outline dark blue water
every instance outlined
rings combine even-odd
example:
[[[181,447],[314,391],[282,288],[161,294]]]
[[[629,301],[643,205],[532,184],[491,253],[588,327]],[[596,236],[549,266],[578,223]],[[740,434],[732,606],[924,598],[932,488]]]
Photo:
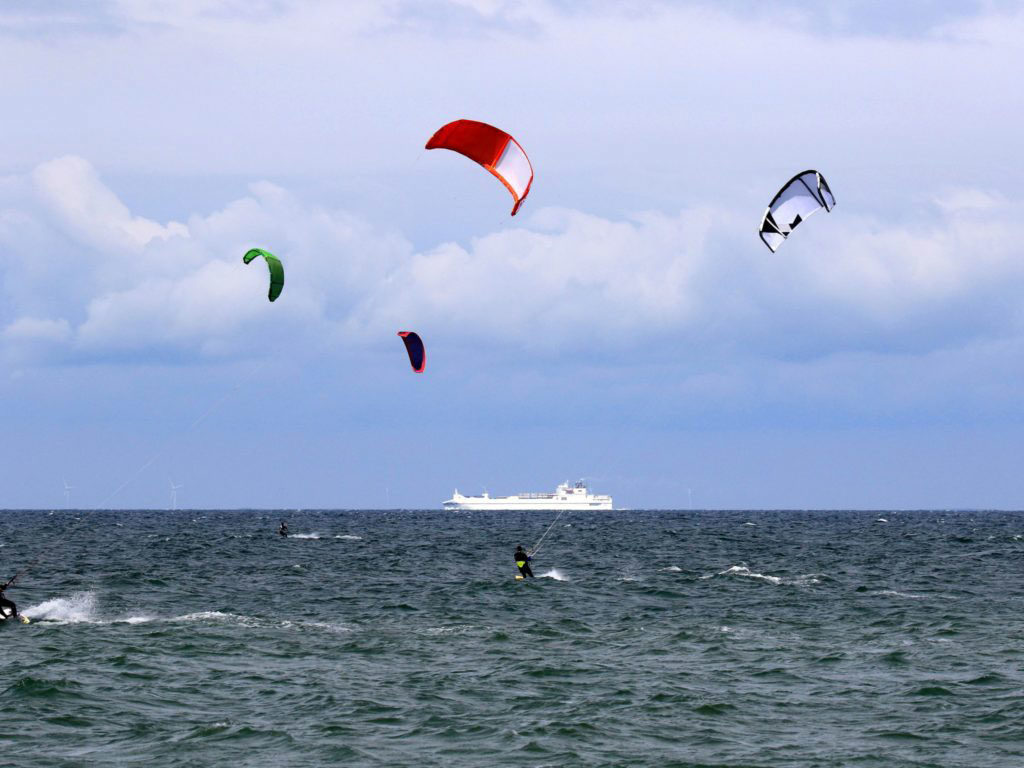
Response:
[[[1,623],[2,765],[318,766],[328,765],[411,766],[1014,766],[1024,765],[1024,515],[1015,513],[875,512],[625,512],[564,515],[534,561],[535,581],[515,582],[512,550],[540,539],[553,513],[336,512],[208,512],[0,512],[0,566],[8,575],[38,556],[42,559],[8,591],[35,623]],[[304,538],[275,536],[281,516]]]

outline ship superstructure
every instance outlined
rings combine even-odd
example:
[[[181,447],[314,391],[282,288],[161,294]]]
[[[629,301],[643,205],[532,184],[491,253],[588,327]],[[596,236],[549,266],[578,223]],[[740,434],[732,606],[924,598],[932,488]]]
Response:
[[[443,502],[443,509],[476,511],[491,510],[613,510],[612,496],[591,494],[584,480],[571,484],[567,482],[558,485],[554,493],[522,493],[514,495],[492,497],[485,491],[482,496],[463,496],[456,488],[451,499]]]

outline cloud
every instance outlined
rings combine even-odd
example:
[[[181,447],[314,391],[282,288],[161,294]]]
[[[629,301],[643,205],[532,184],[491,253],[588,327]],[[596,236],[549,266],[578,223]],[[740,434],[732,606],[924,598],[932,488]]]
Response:
[[[63,319],[56,319],[26,317],[19,318],[5,326],[2,333],[4,338],[11,341],[21,343],[27,342],[32,343],[36,342],[51,343],[63,342],[69,339],[71,335],[70,323]]]
[[[0,317],[6,319],[5,344],[20,347],[46,342],[51,355],[53,342],[63,342],[68,360],[119,358],[123,363],[163,356],[183,360],[256,354],[271,341],[288,334],[301,338],[298,350],[316,348],[318,340],[329,339],[368,286],[381,281],[410,247],[398,236],[373,231],[349,214],[302,206],[283,189],[267,182],[252,184],[249,196],[229,203],[218,211],[181,222],[161,223],[133,214],[83,158],[67,157],[41,164],[24,178],[8,179],[0,216],[0,235],[7,301]],[[268,273],[262,260],[243,266],[241,255],[255,245],[273,250],[286,263],[286,292],[275,305],[266,301]],[[62,316],[45,322],[37,319],[42,310],[59,310]]]
[[[264,182],[251,185],[249,195],[185,222],[155,222],[132,213],[83,158],[68,157],[44,163],[23,178],[8,179],[0,219],[8,297],[1,314],[4,346],[24,352],[33,346],[69,360],[116,358],[124,363],[164,356],[183,362],[257,355],[284,345],[292,355],[314,354],[334,345],[370,347],[388,343],[397,328],[414,328],[431,341],[517,350],[542,359],[598,360],[614,368],[660,357],[689,361],[695,372],[711,373],[727,359],[801,360],[853,352],[913,355],[1020,336],[1024,263],[1018,230],[1024,204],[977,189],[949,190],[932,204],[927,220],[893,224],[838,207],[803,224],[777,254],[770,254],[756,239],[748,212],[703,205],[671,215],[651,212],[613,219],[568,209],[539,209],[508,229],[417,251],[400,234],[380,231],[353,213],[307,205],[279,186]],[[268,277],[262,261],[243,266],[240,255],[251,246],[267,247],[284,260],[286,289],[274,305],[265,300]]]
[[[0,147],[0,164],[12,169],[73,152],[112,172],[281,179],[296,173],[331,178],[343,207],[419,220],[424,206],[382,206],[351,178],[409,177],[409,165],[433,129],[459,116],[484,118],[517,133],[539,168],[534,205],[565,205],[608,215],[734,199],[812,161],[833,179],[905,199],[935,181],[999,189],[1018,176],[1020,160],[1002,149],[1015,143],[1023,104],[1013,73],[1024,67],[1019,41],[1024,17],[999,3],[953,18],[938,5],[870,13],[859,4],[843,4],[843,34],[823,33],[819,24],[791,24],[791,16],[829,17],[812,4],[792,3],[755,13],[756,3],[642,3],[486,2],[260,3],[256,13],[233,2],[129,3],[112,6],[128,31],[113,41],[84,37],[59,48],[26,39],[0,48],[0,98],[18,114]],[[869,18],[897,19],[943,32],[909,37],[864,34]],[[472,19],[471,31],[451,40],[451,19]],[[74,120],[52,121],[53,109]]]
[[[45,207],[68,232],[75,239],[100,249],[138,251],[155,239],[166,240],[172,237],[187,237],[188,231],[181,223],[173,222],[162,225],[139,216],[132,216],[128,209],[109,188],[103,185],[91,164],[79,157],[67,156],[40,164],[33,172],[34,185]]]

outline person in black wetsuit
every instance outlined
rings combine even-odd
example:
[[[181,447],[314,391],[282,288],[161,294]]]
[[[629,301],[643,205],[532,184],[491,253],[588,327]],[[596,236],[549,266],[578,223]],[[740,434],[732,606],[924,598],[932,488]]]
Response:
[[[278,532],[280,536],[287,537],[289,534],[287,523],[284,521],[282,521]]]
[[[521,575],[527,577],[534,578],[534,574],[533,574],[529,564],[532,558],[523,548],[521,545],[518,545],[514,554],[514,558]]]
[[[12,601],[6,598],[3,591],[7,588],[8,584],[4,584],[0,586],[0,614],[3,614],[4,618],[17,618],[19,614],[18,615],[16,604]],[[6,613],[3,609],[6,609],[9,608],[11,612],[10,614]]]

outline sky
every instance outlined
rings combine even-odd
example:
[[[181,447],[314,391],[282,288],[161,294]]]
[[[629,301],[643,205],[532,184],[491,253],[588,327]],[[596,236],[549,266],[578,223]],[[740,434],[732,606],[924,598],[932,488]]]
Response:
[[[463,493],[541,491],[580,477],[625,508],[1024,508],[1021,437],[1024,432],[1024,175],[1023,2],[633,2],[545,0],[174,0],[47,1],[0,4],[0,397],[5,405],[0,453],[0,508],[168,508],[174,482],[179,506],[195,508],[438,508],[456,487]],[[533,189],[515,218],[507,189],[463,156],[423,148],[436,128],[459,117],[486,121],[515,135],[535,166]],[[807,220],[774,255],[756,235],[765,206],[786,179],[810,167],[824,174],[838,205]],[[285,262],[285,292],[271,305],[264,265],[240,261],[249,247],[266,247]],[[428,347],[426,373],[411,373],[399,330],[416,330]]]

